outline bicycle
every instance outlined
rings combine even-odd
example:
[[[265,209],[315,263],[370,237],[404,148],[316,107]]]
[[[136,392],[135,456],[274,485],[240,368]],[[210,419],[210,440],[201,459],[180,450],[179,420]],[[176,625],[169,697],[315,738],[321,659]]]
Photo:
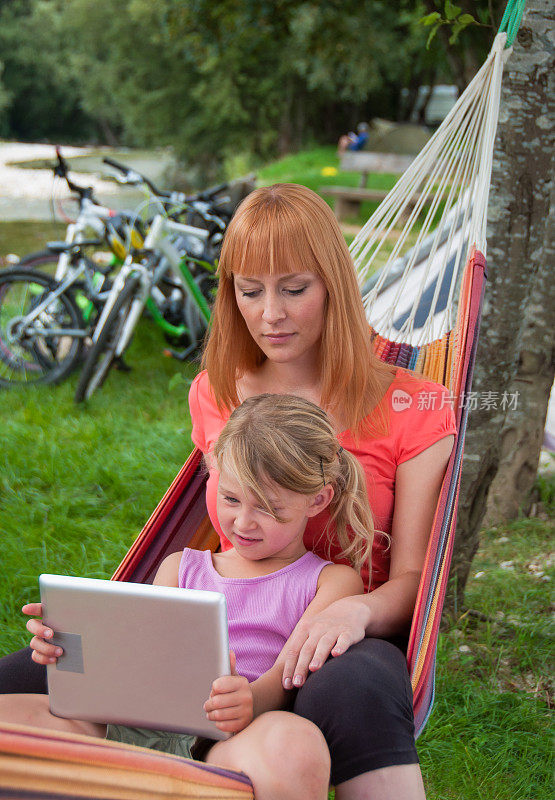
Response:
[[[57,147],[57,163],[54,167],[55,175],[64,179],[78,199],[80,211],[77,220],[68,226],[66,241],[49,243],[48,249],[22,259],[17,268],[0,273],[0,385],[7,386],[22,383],[55,383],[66,377],[81,360],[84,343],[90,338],[111,288],[108,276],[121,261],[130,245],[141,246],[143,239],[135,224],[136,216],[126,212],[116,213],[95,201],[92,187],[81,187],[70,180],[67,165]],[[212,261],[221,246],[221,239],[229,218],[219,205],[228,198],[217,198],[228,186],[224,184],[202,193],[188,197],[180,193],[162,192],[144,176],[107,157],[104,162],[118,170],[121,182],[145,185],[156,203],[174,217],[186,214],[202,221],[207,227],[199,237],[199,227],[176,227],[175,249],[186,258],[200,293],[210,297],[214,282]],[[206,327],[206,322],[196,302],[191,302],[192,292],[184,290],[182,278],[170,275],[171,265],[164,261],[165,267],[158,272],[146,305],[152,317],[173,344],[188,345],[182,352],[170,350],[170,355],[185,359],[195,348]],[[113,254],[104,266],[87,253],[88,249],[103,246],[107,240]],[[37,273],[35,267],[51,264],[54,275]],[[98,235],[97,239],[85,238],[90,229]]]
[[[79,214],[76,221],[68,225],[65,242],[51,242],[46,250],[32,254],[21,260],[18,266],[0,273],[0,385],[7,386],[23,383],[55,383],[66,377],[81,360],[84,344],[91,335],[111,287],[109,276],[115,267],[122,264],[128,248],[127,239],[137,248],[143,243],[142,232],[137,228],[133,214],[127,212],[119,213],[100,205],[94,196],[92,187],[79,186],[69,179],[67,164],[57,148],[57,162],[54,166],[55,175],[65,180],[79,203]],[[165,290],[156,300],[149,298],[148,307],[152,316],[174,342],[183,342],[189,331],[185,318],[191,312],[179,309],[179,299],[183,297],[182,289],[168,276],[163,286]],[[110,159],[103,160],[122,173],[122,182],[146,185],[158,205],[176,215],[188,211],[183,194],[160,191],[144,176]],[[91,248],[104,247],[106,241],[111,247],[111,256],[104,265],[88,253]],[[191,238],[189,230],[179,246],[185,251],[198,241],[198,237]],[[208,264],[199,259],[203,270],[210,269]],[[98,238],[85,238],[92,231]],[[45,268],[45,273],[37,272],[37,267]],[[198,195],[190,200],[196,203]]]
[[[204,271],[194,275],[189,264],[206,267],[206,263],[181,252],[176,245],[175,238],[182,236],[193,236],[206,242],[209,236],[209,231],[180,223],[159,214],[154,219],[145,240],[140,262],[129,256],[115,279],[93,335],[93,342],[82,369],[75,395],[76,403],[90,399],[95,390],[103,384],[115,359],[122,356],[130,342],[133,331],[147,302],[153,295],[154,290],[169,268],[178,288],[186,297],[184,313],[189,333],[195,336],[186,352],[190,355],[197,346],[201,331],[205,331],[210,319],[209,302],[216,283],[215,274]],[[177,335],[183,329],[172,325],[166,319],[165,327]]]
[[[115,250],[120,237],[117,227],[131,220],[131,216],[120,215],[97,202],[92,187],[79,186],[69,178],[67,165],[57,147],[57,162],[53,167],[55,176],[64,178],[79,203],[78,219],[67,227],[66,242],[50,242],[47,249],[21,259],[17,266],[0,272],[0,385],[8,386],[20,383],[55,383],[66,377],[80,361],[84,342],[94,328],[97,316],[111,287],[107,277],[118,262]],[[105,240],[112,246],[112,257],[104,265],[96,262],[87,253],[90,248],[105,247]],[[133,224],[130,237],[137,246],[144,240]],[[97,234],[97,239],[86,238],[90,231]]]
[[[64,283],[59,283],[52,277],[35,270],[14,268],[0,273],[0,386],[11,386],[18,383],[44,383],[57,382],[70,373],[80,358],[84,340],[88,333],[83,321],[80,309],[72,296],[67,291]]]
[[[79,213],[76,220],[68,224],[64,242],[49,242],[44,250],[27,255],[19,260],[18,268],[40,269],[61,282],[70,273],[73,277],[76,291],[74,297],[81,310],[84,322],[88,323],[95,311],[101,306],[106,295],[107,277],[114,268],[121,265],[127,253],[126,238],[135,247],[140,247],[144,239],[144,231],[139,221],[133,218],[132,212],[117,212],[100,204],[95,197],[93,188],[78,185],[70,179],[68,166],[59,148],[56,148],[57,161],[53,166],[54,176],[65,180],[74,198],[79,203]],[[136,174],[135,183],[143,183],[145,179]],[[107,244],[110,249],[109,254],[104,250]],[[91,239],[91,233],[97,237]],[[54,189],[52,202],[54,206]]]

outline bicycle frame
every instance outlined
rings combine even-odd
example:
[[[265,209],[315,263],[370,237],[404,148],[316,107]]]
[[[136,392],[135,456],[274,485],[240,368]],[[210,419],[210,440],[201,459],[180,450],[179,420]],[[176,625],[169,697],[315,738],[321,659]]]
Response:
[[[209,235],[207,230],[176,222],[161,215],[157,215],[154,219],[145,241],[145,250],[157,250],[163,254],[172,268],[174,273],[180,280],[184,289],[195,301],[207,324],[210,320],[210,310],[205,298],[196,283],[187,265],[188,260],[197,263],[203,263],[199,259],[188,257],[183,259],[180,253],[171,242],[169,235],[174,234],[191,234],[203,240],[207,239]]]
[[[169,236],[179,234],[191,234],[204,240],[210,235],[207,230],[176,222],[158,214],[154,219],[145,240],[144,250],[150,253],[162,253],[162,258],[154,271],[147,265],[133,261],[133,256],[128,257],[115,279],[112,288],[104,306],[93,335],[93,342],[97,341],[101,331],[128,277],[133,274],[139,275],[141,290],[132,303],[115,351],[115,357],[122,355],[128,344],[134,329],[151,293],[152,289],[170,267],[179,278],[183,288],[194,300],[207,322],[210,318],[210,311],[206,301],[186,264],[187,259],[182,259],[180,253],[170,241]]]
[[[104,222],[114,216],[115,212],[112,209],[99,205],[87,198],[82,198],[80,206],[80,211],[77,220],[67,226],[65,240],[65,244],[78,244],[85,240],[87,231],[92,230],[95,234],[99,236],[100,241],[104,241],[105,231],[105,226]],[[54,278],[59,281],[63,279],[68,271],[71,260],[71,256],[70,252],[64,252],[60,254]]]
[[[147,299],[145,304],[154,321],[161,329],[166,334],[172,337],[178,338],[189,332],[187,326],[183,324],[176,325],[166,320],[159,308],[157,302],[163,302],[165,297],[155,284],[151,289],[151,293]],[[214,273],[214,265],[204,260],[188,256],[186,260],[199,265],[208,272]],[[195,297],[197,297],[198,286],[194,282],[194,287]],[[204,312],[202,316],[206,319]],[[204,295],[201,300],[204,301]],[[186,271],[190,274],[189,270]]]
[[[12,325],[16,321],[22,323],[22,328],[28,334],[36,333],[30,326],[40,315],[43,311],[72,285],[86,270],[86,265],[82,264],[62,281],[55,290],[49,293],[45,299],[40,303],[28,314],[22,318],[13,318]],[[50,335],[66,335],[70,334],[84,339],[89,333],[85,330],[69,330],[71,329],[58,330],[53,328],[48,330]]]

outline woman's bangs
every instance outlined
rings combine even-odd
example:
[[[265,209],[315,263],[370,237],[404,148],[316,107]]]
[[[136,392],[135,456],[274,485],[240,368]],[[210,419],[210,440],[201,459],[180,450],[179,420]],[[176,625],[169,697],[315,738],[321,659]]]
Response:
[[[226,242],[225,263],[222,270],[246,277],[305,272],[310,271],[319,273],[318,264],[306,236],[297,224],[271,216],[255,224],[250,224],[247,231],[234,230],[230,240]]]

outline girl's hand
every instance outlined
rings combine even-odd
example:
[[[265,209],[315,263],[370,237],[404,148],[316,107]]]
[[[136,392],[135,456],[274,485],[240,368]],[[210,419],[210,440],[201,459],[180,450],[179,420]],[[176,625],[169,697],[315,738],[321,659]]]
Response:
[[[285,689],[300,687],[304,684],[309,671],[317,671],[325,662],[329,655],[338,656],[347,651],[350,646],[362,640],[366,633],[366,628],[369,623],[370,611],[362,596],[346,597],[334,602],[318,614],[301,620],[297,625],[289,641],[286,651],[282,682]]]
[[[230,650],[231,675],[218,678],[213,682],[210,696],[204,705],[207,718],[215,723],[220,730],[231,733],[236,733],[247,727],[253,719],[253,694],[248,680],[244,677],[237,674],[235,666],[235,654]]]
[[[34,635],[29,644],[32,649],[32,659],[39,664],[44,665],[55,663],[58,657],[62,655],[63,651],[61,647],[49,643],[48,639],[54,635],[52,629],[44,625],[40,619],[33,618],[27,621],[26,626],[28,631]],[[31,603],[22,607],[22,612],[27,615],[35,617],[41,617],[43,612],[41,603]]]

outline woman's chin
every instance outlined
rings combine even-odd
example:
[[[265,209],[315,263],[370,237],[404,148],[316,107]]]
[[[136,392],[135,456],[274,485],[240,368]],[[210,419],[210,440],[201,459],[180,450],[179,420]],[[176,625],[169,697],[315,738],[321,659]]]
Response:
[[[270,346],[265,342],[263,347],[261,344],[261,350],[269,361],[276,363],[287,363],[295,360],[298,358],[298,354],[294,348],[283,346]]]
[[[260,344],[262,351],[268,361],[277,364],[288,364],[293,365],[297,363],[309,362],[317,358],[317,354],[318,350],[317,346],[309,347],[299,347],[299,343],[295,343],[271,346],[266,343]]]

